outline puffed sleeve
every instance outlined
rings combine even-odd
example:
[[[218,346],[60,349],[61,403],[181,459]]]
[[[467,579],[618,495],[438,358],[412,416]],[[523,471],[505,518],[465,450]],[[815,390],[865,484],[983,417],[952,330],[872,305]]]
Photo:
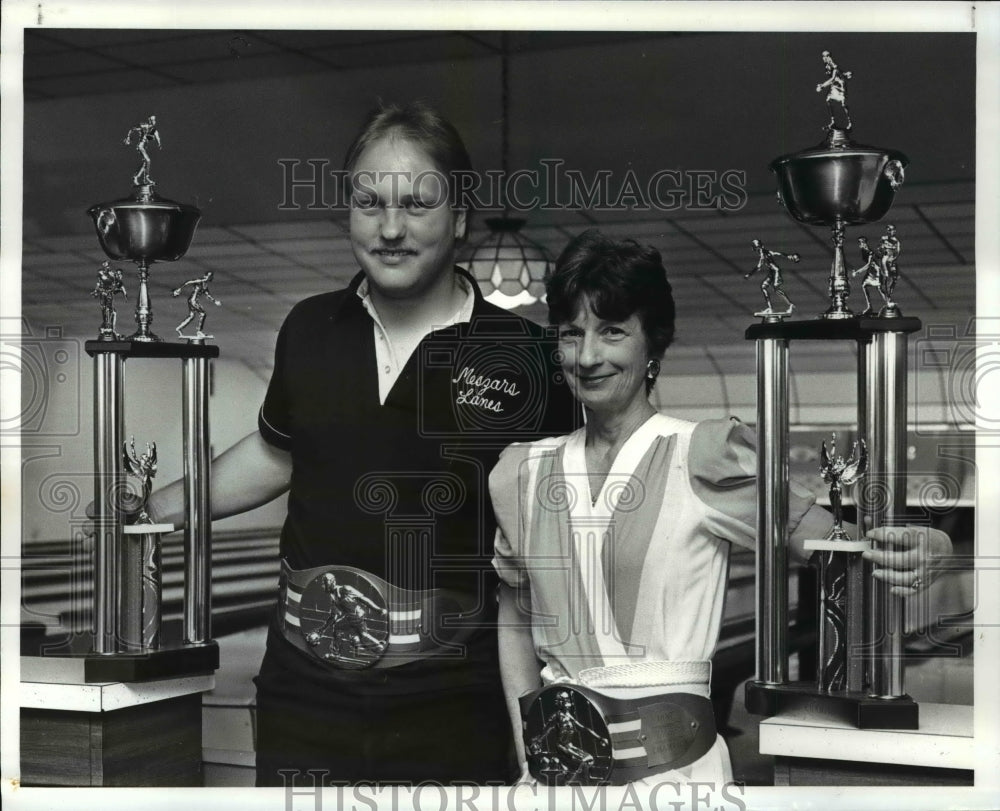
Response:
[[[275,349],[274,367],[264,401],[258,413],[258,429],[264,439],[270,444],[286,451],[291,450],[292,437],[290,400],[286,378],[286,355],[288,339],[288,320],[286,319],[279,332]]]
[[[526,518],[521,507],[527,486],[530,444],[516,443],[504,449],[489,477],[489,489],[498,528],[495,539],[493,565],[503,581],[509,585],[515,587],[527,585],[528,577],[524,563],[525,543],[526,539],[525,524]]]
[[[713,534],[750,549],[756,549],[757,465],[755,432],[743,423],[733,420],[706,420],[696,426],[691,438],[689,453],[689,469],[692,488],[699,499],[706,505],[709,525]],[[792,533],[815,500],[813,494],[792,482],[789,488],[789,507],[788,534]]]

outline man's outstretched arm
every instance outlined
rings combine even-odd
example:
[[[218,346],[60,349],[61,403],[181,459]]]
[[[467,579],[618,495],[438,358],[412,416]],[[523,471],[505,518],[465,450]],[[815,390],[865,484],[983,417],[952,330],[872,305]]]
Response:
[[[272,501],[289,489],[292,467],[291,454],[267,443],[258,431],[253,431],[211,462],[212,519],[220,519],[248,511]],[[184,480],[180,479],[156,490],[150,498],[149,513],[156,522],[172,523],[180,529],[184,519]]]

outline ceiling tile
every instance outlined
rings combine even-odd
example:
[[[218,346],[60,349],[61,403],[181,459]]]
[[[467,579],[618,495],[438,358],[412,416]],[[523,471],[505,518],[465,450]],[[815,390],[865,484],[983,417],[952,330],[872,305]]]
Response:
[[[471,39],[438,32],[418,33],[400,32],[400,36],[378,42],[343,43],[334,47],[310,49],[310,54],[345,68],[357,68],[383,65],[456,60],[493,55],[490,50],[478,42]]]
[[[276,50],[275,46],[270,45],[258,39],[250,40],[245,35],[222,29],[215,31],[204,31],[195,33],[181,39],[153,39],[135,43],[119,43],[100,49],[100,52],[117,59],[134,64],[167,67],[182,62],[196,62],[222,60],[238,60],[255,57],[263,53]]]
[[[106,93],[109,76],[114,75],[114,88],[116,92],[126,92],[132,90],[149,90],[178,83],[175,79],[139,68],[125,71],[118,69],[100,73],[72,76],[65,76],[27,81],[25,87],[48,98],[75,96],[83,96]]]
[[[306,73],[315,70],[319,67],[314,60],[292,53],[273,51],[269,53],[248,55],[237,59],[229,56],[201,61],[177,62],[162,68],[181,80],[191,82],[209,82],[240,81],[292,74]]]
[[[293,239],[328,238],[345,238],[340,226],[325,220],[309,220],[272,223],[262,223],[232,227],[229,231],[234,235],[256,241]]]
[[[74,49],[52,53],[25,61],[24,76],[27,83],[37,79],[58,77],[62,78],[89,73],[120,69],[122,64],[96,53],[81,49]]]

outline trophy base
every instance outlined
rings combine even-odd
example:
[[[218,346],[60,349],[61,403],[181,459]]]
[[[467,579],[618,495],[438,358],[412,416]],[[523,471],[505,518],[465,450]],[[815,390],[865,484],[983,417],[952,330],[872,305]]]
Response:
[[[59,661],[64,668],[85,683],[126,682],[139,682],[211,672],[218,669],[220,661],[218,644],[214,641],[199,644],[179,643],[153,651],[104,653],[93,653],[93,640],[90,633],[75,634],[67,642],[43,644],[37,652],[37,656],[46,660]],[[25,651],[23,655],[32,655]]]
[[[824,340],[869,340],[874,333],[885,332],[914,333],[922,328],[922,322],[916,317],[883,318],[863,317],[854,317],[845,319],[818,319],[795,321],[780,323],[760,323],[750,325],[745,332],[745,337],[749,340],[773,338],[787,340],[799,339]]]
[[[85,351],[92,356],[97,353],[115,353],[124,355],[126,359],[133,358],[217,358],[220,353],[219,347],[214,345],[160,341],[136,341],[130,339],[117,341],[91,340],[85,342]]]
[[[817,715],[838,720],[860,729],[919,729],[919,705],[908,695],[891,698],[874,698],[865,693],[841,691],[829,692],[821,691],[814,682],[796,682],[781,684],[767,684],[755,681],[748,681],[745,690],[745,702],[747,710],[752,714],[769,717],[785,712],[806,710]]]

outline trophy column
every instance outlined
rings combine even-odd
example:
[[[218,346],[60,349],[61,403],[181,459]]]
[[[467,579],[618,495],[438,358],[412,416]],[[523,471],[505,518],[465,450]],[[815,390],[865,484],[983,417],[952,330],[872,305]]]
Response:
[[[210,445],[208,415],[208,361],[206,357],[188,357],[183,360],[183,381],[184,485],[186,522],[185,537],[185,578],[183,630],[185,642],[198,644],[211,639],[211,513],[209,495],[210,469]]]
[[[84,346],[95,362],[95,507],[98,535],[95,550],[94,632],[92,654],[85,657],[86,681],[136,681],[217,669],[218,648],[211,638],[211,560],[208,395],[209,360],[219,356],[219,347],[195,342],[183,343],[92,340]],[[181,360],[183,377],[183,448],[185,491],[185,524],[183,621],[181,631],[160,633],[160,534],[174,530],[173,525],[153,524],[142,514],[137,522],[128,524],[120,502],[128,487],[122,464],[125,362],[128,358],[146,361]],[[152,464],[155,471],[155,445]]]
[[[919,708],[903,691],[901,601],[872,576],[859,555],[868,542],[830,539],[806,543],[820,553],[821,578],[825,585],[838,580],[837,592],[823,591],[831,603],[820,606],[821,642],[840,637],[837,645],[823,644],[816,680],[789,681],[787,674],[788,647],[787,540],[788,502],[788,353],[791,340],[851,340],[858,344],[858,429],[870,451],[866,485],[858,494],[861,527],[901,523],[905,506],[906,356],[907,334],[921,328],[919,319],[896,317],[759,323],[748,328],[746,337],[758,343],[758,529],[759,533],[757,611],[758,620],[757,677],[745,688],[748,711],[768,716],[803,707],[820,707],[860,728],[917,729]]]
[[[907,340],[907,333],[917,328],[900,323],[900,328],[875,333],[862,354],[859,369],[859,393],[864,406],[864,421],[859,428],[870,450],[869,474],[866,485],[859,490],[859,521],[864,528],[903,524],[906,501]],[[897,698],[903,695],[903,598],[890,594],[891,585],[872,578],[867,678],[870,695],[880,698]],[[886,319],[890,324],[914,319]]]
[[[94,375],[94,453],[95,463],[94,498],[95,512],[93,648],[96,653],[104,654],[117,652],[116,636],[118,555],[122,544],[122,531],[117,512],[118,488],[122,478],[121,448],[123,443],[124,381],[124,359],[119,353],[101,353],[95,354]]]
[[[758,517],[756,662],[757,679],[764,684],[781,684],[787,681],[788,640],[787,635],[788,576],[787,547],[788,491],[780,485],[788,479],[788,341],[779,337],[763,337],[756,341],[758,432],[757,481]]]

